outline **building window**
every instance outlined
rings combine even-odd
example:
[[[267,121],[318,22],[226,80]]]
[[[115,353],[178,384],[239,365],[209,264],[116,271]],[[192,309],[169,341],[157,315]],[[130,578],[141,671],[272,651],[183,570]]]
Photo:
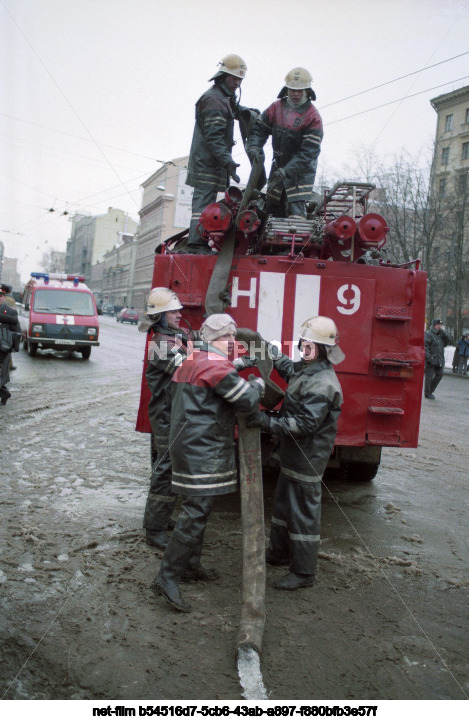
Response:
[[[446,178],[442,178],[439,182],[439,196],[442,197],[445,195],[446,187]]]
[[[461,195],[463,195],[466,193],[467,185],[467,174],[464,174],[459,176],[458,183],[458,190]]]
[[[465,122],[468,123],[469,123],[469,108],[467,108],[466,111],[466,115]]]
[[[441,161],[443,165],[447,165],[449,161],[449,147],[447,148],[443,148],[442,151],[442,159]]]
[[[465,142],[467,143],[463,143],[462,148],[462,159],[465,160],[469,159],[469,142]]]
[[[450,131],[452,130],[453,124],[453,114],[450,114],[446,116],[445,127],[445,132]]]

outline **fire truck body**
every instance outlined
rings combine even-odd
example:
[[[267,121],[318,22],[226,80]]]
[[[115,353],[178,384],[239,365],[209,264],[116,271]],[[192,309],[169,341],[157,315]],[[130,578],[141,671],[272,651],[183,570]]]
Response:
[[[237,223],[238,245],[233,256],[227,280],[229,291],[226,308],[240,327],[255,330],[267,341],[279,343],[283,352],[297,360],[300,356],[297,346],[300,325],[314,315],[328,316],[334,320],[339,330],[339,344],[347,357],[336,369],[343,390],[344,400],[334,452],[329,463],[330,469],[337,468],[343,478],[368,480],[374,477],[379,466],[382,447],[417,447],[424,367],[424,345],[426,274],[414,267],[395,267],[365,256],[369,249],[380,249],[388,229],[380,216],[364,213],[364,205],[357,211],[355,186],[352,200],[348,196],[345,203],[324,203],[310,220],[268,218],[257,224],[252,215],[256,210],[243,210],[242,222],[246,222],[246,212],[252,214],[242,233]],[[169,287],[177,293],[184,307],[183,316],[190,327],[198,329],[206,316],[206,298],[218,256],[164,252],[156,254],[152,285]],[[222,205],[223,228],[216,228],[216,208],[204,218],[207,242],[218,250],[222,247],[229,225]],[[146,415],[147,391],[144,380],[137,430],[150,431]],[[282,389],[286,386],[274,370],[271,377]],[[362,200],[372,186],[363,186],[357,198]],[[344,208],[352,212],[344,216]]]
[[[85,360],[90,357],[92,346],[98,346],[99,322],[95,299],[89,288],[84,282],[85,277],[73,274],[45,273],[31,273],[31,279],[26,283],[23,298],[24,307],[29,313],[27,324],[22,330],[24,346],[30,356],[36,356],[38,348],[60,350],[79,351]]]

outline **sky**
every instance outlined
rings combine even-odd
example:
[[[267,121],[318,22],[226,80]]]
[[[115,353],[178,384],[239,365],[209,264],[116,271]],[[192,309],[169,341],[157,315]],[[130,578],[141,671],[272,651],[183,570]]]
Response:
[[[221,58],[230,52],[240,54],[249,68],[242,86],[241,104],[262,110],[275,100],[291,67],[304,66],[311,72],[325,131],[318,172],[334,180],[345,180],[358,155],[372,151],[380,158],[389,159],[405,150],[424,162],[429,154],[436,131],[436,116],[429,99],[469,84],[469,0],[237,0],[233,3],[203,0],[0,0],[0,237],[7,257],[15,257],[24,282],[48,249],[65,251],[74,212],[100,216],[111,207],[123,209],[136,221],[141,204],[141,184],[166,161],[188,155],[193,131],[195,102],[207,88]],[[239,139],[232,153],[240,166],[241,183],[247,181],[250,167]]]

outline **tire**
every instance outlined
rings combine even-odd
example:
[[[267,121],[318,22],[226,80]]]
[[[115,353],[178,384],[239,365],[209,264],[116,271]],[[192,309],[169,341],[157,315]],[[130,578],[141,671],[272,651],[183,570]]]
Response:
[[[376,477],[380,463],[370,463],[354,461],[349,461],[347,465],[348,466],[347,473],[347,481],[354,483],[367,483],[372,481]]]
[[[38,348],[38,344],[29,342],[27,345],[27,347],[28,353],[30,357],[35,357],[37,353]]]
[[[348,467],[346,463],[342,462],[339,467],[327,467],[323,475],[323,480],[326,484],[329,482],[337,483],[346,482],[347,478]]]
[[[92,347],[90,346],[85,346],[87,347],[83,347],[80,352],[81,352],[84,361],[90,358]]]

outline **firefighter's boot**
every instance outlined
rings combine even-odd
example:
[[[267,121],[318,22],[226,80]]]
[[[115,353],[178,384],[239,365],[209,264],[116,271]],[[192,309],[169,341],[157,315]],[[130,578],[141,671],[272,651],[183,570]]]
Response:
[[[299,574],[290,571],[289,573],[274,583],[274,589],[292,591],[304,587],[309,587],[313,585],[315,577],[314,575]]]
[[[203,538],[198,544],[192,556],[189,560],[186,567],[181,574],[180,579],[183,582],[210,581],[217,579],[219,577],[219,573],[217,569],[209,569],[202,566],[200,561],[202,552]]]
[[[150,589],[157,595],[162,595],[170,604],[174,609],[181,612],[188,613],[192,610],[190,605],[184,601],[181,595],[178,583],[181,574],[192,556],[194,552],[194,546],[183,542],[174,534],[169,542],[161,563],[160,569]]]
[[[162,550],[166,550],[169,540],[169,538],[166,531],[160,531],[156,530],[146,529],[146,543],[150,545],[158,548]]]

